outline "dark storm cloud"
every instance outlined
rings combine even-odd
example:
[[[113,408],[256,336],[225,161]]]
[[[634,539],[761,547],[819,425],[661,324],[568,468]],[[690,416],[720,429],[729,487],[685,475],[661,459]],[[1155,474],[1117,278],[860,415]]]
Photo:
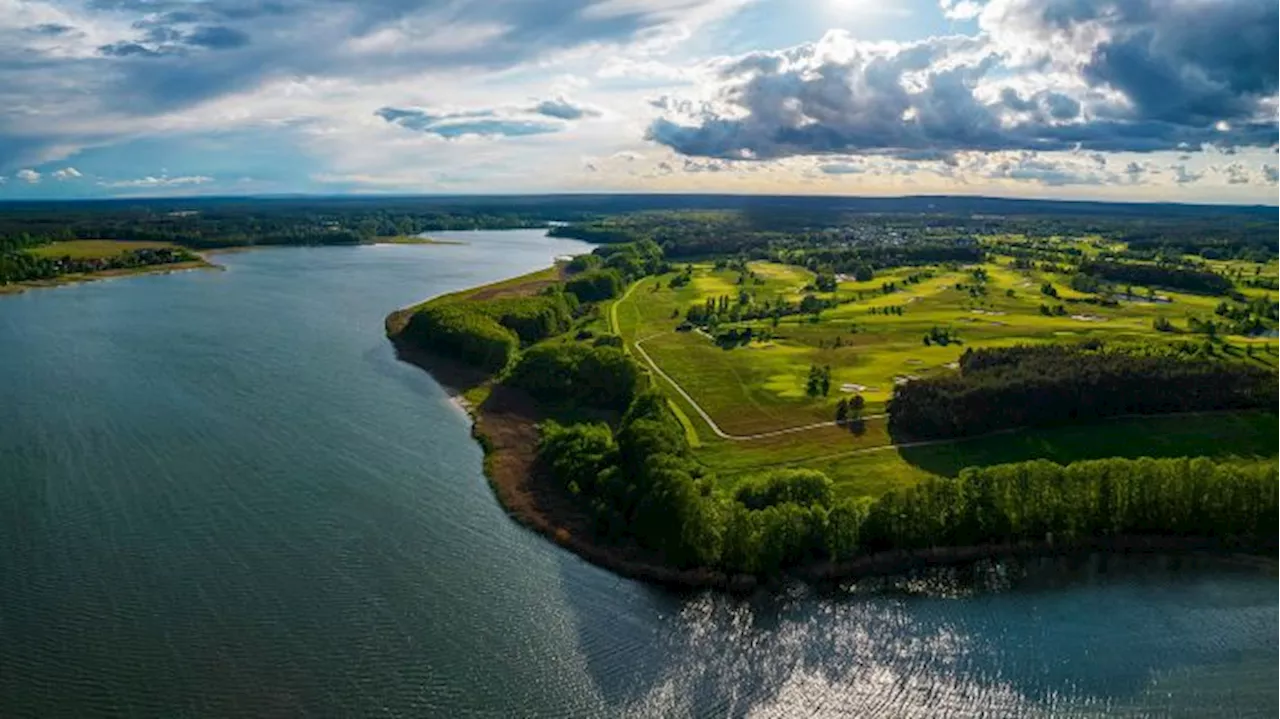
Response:
[[[879,154],[907,157],[920,151],[1195,151],[1208,144],[1223,147],[1275,145],[1278,136],[1273,107],[1277,90],[1277,5],[1274,0],[1234,0],[1230,2],[1183,2],[1175,0],[993,0],[981,22],[986,35],[972,38],[937,38],[889,49],[852,43],[840,53],[818,43],[773,53],[754,53],[724,64],[718,100],[695,107],[678,98],[661,98],[652,104],[665,113],[648,127],[647,138],[690,156],[767,159],[796,155]],[[1008,82],[1048,71],[1077,77],[1061,91],[1042,89],[1025,96]],[[1038,59],[1023,66],[1014,61],[1027,55]]]

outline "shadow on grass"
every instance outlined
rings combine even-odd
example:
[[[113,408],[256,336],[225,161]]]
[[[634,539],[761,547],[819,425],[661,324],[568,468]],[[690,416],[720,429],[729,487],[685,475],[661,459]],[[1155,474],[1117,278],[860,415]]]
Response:
[[[904,461],[932,474],[953,477],[966,467],[1045,459],[1062,464],[1074,461],[1115,457],[1129,458],[1203,456],[1220,458],[1275,457],[1276,451],[1275,438],[1280,427],[1275,412],[1244,411],[1103,420],[1082,424],[1022,429],[933,445],[899,447],[898,452]]]

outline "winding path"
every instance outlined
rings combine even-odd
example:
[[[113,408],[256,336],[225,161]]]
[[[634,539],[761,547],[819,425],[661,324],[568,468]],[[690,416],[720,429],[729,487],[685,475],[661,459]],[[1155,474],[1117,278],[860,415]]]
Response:
[[[654,372],[665,380],[688,402],[718,437],[735,441],[745,441],[761,439],[820,428],[838,426],[835,421],[822,422],[759,433],[746,435],[733,435],[725,432],[697,402],[672,378],[663,371],[641,346],[644,342],[666,333],[661,332],[633,342],[633,346]],[[887,417],[885,413],[870,415],[866,415],[862,419],[873,419]]]
[[[667,333],[660,332],[635,341],[631,344],[649,367],[675,389],[699,415],[717,437],[734,441],[746,441],[762,439],[821,428],[838,426],[835,421],[822,422],[746,435],[735,435],[725,432],[685,389],[671,377],[663,371],[642,347],[642,343]],[[631,294],[643,281],[639,281],[631,284],[623,295],[609,306],[609,323],[612,331],[621,336],[620,324],[617,317],[617,307],[629,298]],[[862,451],[885,449],[900,446],[911,446],[934,443],[930,441],[911,445],[885,445],[867,449]],[[862,419],[875,419],[887,417],[887,414],[864,415]]]

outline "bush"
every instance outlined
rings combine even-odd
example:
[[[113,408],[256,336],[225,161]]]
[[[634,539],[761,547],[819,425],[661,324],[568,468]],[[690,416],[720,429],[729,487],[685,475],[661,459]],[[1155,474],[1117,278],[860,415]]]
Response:
[[[584,254],[575,256],[571,259],[567,265],[567,270],[572,273],[577,273],[598,268],[602,265],[603,261],[600,256],[593,254]]]
[[[617,269],[604,269],[584,272],[569,279],[565,285],[565,291],[577,297],[580,302],[596,302],[619,296],[624,286],[624,279]]]
[[[627,408],[634,396],[641,380],[641,373],[637,364],[619,348],[607,346],[589,347],[580,343],[571,342],[537,345],[524,352],[506,380],[511,385],[523,389],[540,400],[623,410]]]
[[[735,499],[749,509],[756,510],[785,503],[805,505],[817,504],[823,506],[830,506],[833,498],[833,482],[820,471],[805,469],[783,469],[747,479],[738,485],[734,495]]]
[[[414,344],[469,363],[489,372],[498,372],[505,368],[519,348],[519,339],[513,331],[504,327],[491,317],[472,311],[460,304],[427,305],[411,317],[402,336]]]

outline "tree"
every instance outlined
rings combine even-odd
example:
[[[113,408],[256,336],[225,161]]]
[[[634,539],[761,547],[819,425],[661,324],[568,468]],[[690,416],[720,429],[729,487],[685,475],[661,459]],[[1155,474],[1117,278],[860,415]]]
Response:
[[[860,394],[854,394],[852,398],[850,398],[848,405],[848,410],[851,417],[856,418],[860,417],[865,407],[865,398]]]
[[[838,402],[836,407],[835,420],[838,425],[843,425],[849,416],[849,401],[845,398],[841,398]]]
[[[831,369],[829,365],[825,365],[822,370],[820,379],[821,393],[824,397],[829,395],[831,381]]]

